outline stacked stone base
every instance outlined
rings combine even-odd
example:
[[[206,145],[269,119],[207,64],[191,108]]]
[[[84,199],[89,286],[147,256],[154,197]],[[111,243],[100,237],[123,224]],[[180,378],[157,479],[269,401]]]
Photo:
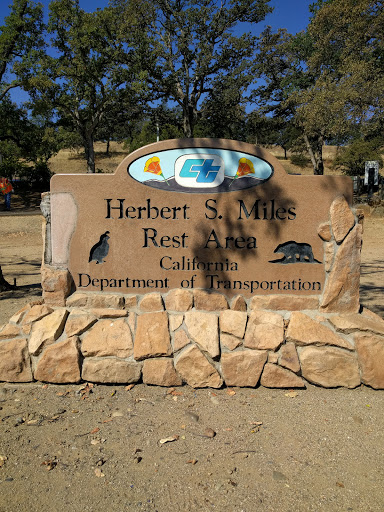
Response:
[[[139,382],[162,386],[178,386],[185,383],[195,388],[228,386],[255,387],[259,385],[271,388],[304,388],[309,383],[328,388],[339,387],[355,388],[363,383],[376,389],[384,389],[384,320],[365,308],[359,313],[319,313],[317,297],[307,297],[303,308],[303,297],[284,297],[283,305],[289,302],[291,311],[279,310],[279,296],[256,296],[246,301],[241,295],[229,302],[222,294],[210,294],[202,290],[171,290],[167,295],[155,293],[142,296],[130,295],[113,295],[77,292],[67,298],[62,306],[51,305],[48,300],[31,303],[16,313],[0,331],[0,381],[13,382],[29,382],[34,380],[59,384],[84,382],[126,384]]]

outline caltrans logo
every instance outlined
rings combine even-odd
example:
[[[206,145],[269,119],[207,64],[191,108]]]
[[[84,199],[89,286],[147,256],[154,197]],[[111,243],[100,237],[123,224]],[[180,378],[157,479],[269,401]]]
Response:
[[[221,157],[215,154],[199,154],[192,154],[184,155],[178,158],[175,163],[175,180],[181,187],[196,188],[213,188],[219,186],[224,180],[224,163]]]

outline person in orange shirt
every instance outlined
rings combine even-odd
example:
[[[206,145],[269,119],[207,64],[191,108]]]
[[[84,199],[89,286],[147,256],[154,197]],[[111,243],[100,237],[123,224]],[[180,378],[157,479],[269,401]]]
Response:
[[[11,195],[13,191],[13,188],[11,183],[7,178],[1,177],[0,178],[0,192],[4,195],[5,203],[5,210],[9,211],[10,210],[11,200]]]

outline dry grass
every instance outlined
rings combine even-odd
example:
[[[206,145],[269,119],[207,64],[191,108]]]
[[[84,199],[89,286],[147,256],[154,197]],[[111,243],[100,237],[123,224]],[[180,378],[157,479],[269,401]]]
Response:
[[[73,174],[86,173],[87,169],[83,150],[77,150],[63,149],[54,157],[49,162],[50,168],[53,173],[69,173]],[[115,142],[111,142],[109,156],[105,155],[106,147],[106,143],[99,142],[95,143],[96,165],[96,169],[104,173],[113,173],[122,160],[129,154],[128,150],[123,148],[122,144]],[[305,175],[309,175],[313,174],[313,169],[311,165],[301,168],[292,164],[289,159],[290,152],[288,152],[288,159],[284,159],[284,150],[279,146],[275,146],[266,148],[270,153],[278,158],[286,171],[290,173],[296,173]],[[336,154],[337,146],[325,146],[323,150],[323,155],[326,175],[340,175],[341,171],[336,171],[331,168],[332,162]]]
[[[49,164],[50,168],[53,173],[64,173],[77,174],[86,173],[87,169],[86,161],[84,155],[84,151],[80,149],[81,150],[62,149],[57,155],[50,159]],[[95,145],[95,155],[96,169],[100,169],[104,173],[113,173],[121,161],[128,155],[129,151],[123,148],[122,144],[115,142],[110,143],[110,155],[105,155],[106,147],[106,143],[96,142]]]

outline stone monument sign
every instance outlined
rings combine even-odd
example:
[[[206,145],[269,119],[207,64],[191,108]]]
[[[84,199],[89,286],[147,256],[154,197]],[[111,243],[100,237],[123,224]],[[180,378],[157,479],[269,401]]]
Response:
[[[55,383],[88,382],[129,384],[139,382],[153,385],[176,386],[186,383],[192,387],[257,386],[280,388],[306,387],[308,382],[325,387],[356,387],[362,383],[384,389],[384,320],[359,304],[361,240],[363,216],[352,209],[352,182],[349,177],[287,175],[278,160],[262,149],[244,143],[211,139],[187,139],[161,142],[144,147],[128,156],[113,175],[57,175],[52,178],[51,191],[43,196],[42,209],[45,218],[42,275],[43,299],[29,304],[15,314],[0,330],[0,381],[21,382],[36,380]]]
[[[246,297],[267,294],[309,296],[322,296],[325,287],[324,241],[318,234],[318,226],[328,221],[330,206],[336,197],[343,195],[350,204],[352,196],[352,182],[346,177],[289,176],[277,160],[265,151],[241,142],[206,139],[189,139],[163,142],[147,146],[133,153],[122,162],[114,175],[55,175],[51,185],[52,235],[52,265],[67,267],[71,273],[76,290],[142,294],[155,291],[165,293],[175,288],[202,289],[232,297],[240,294]]]

